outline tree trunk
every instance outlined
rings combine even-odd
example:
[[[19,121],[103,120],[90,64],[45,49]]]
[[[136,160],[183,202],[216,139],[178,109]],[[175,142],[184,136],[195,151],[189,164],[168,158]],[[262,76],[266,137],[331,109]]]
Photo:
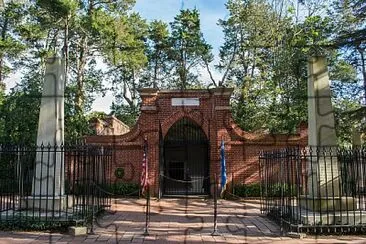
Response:
[[[185,75],[186,67],[185,62],[184,58],[185,58],[183,49],[182,47],[181,54],[181,65],[179,73],[181,82],[181,89],[186,89],[186,73]]]
[[[153,88],[157,88],[157,80],[158,66],[158,62],[159,52],[156,52],[154,56],[155,56],[154,59],[155,57],[154,67],[154,71],[153,84]]]
[[[68,46],[69,30],[69,16],[67,16],[65,23],[64,40],[64,50],[65,68],[64,66],[65,72],[65,84],[67,83],[68,79],[68,72],[69,54]]]
[[[77,72],[76,83],[77,88],[75,96],[75,106],[76,112],[83,112],[84,98],[84,72],[86,64],[87,48],[87,38],[88,37],[84,36],[82,38],[81,49],[79,53],[79,64],[77,68]]]
[[[1,54],[0,57],[0,84],[2,84],[5,77],[4,67],[2,66],[6,65],[4,63],[4,54]],[[8,26],[8,20],[9,19],[5,18],[4,23],[2,27],[1,34],[1,40],[4,41],[5,39]]]
[[[365,60],[364,51],[366,51],[362,48],[358,47],[357,50],[359,51],[361,58],[361,65],[363,80],[364,97],[364,101],[361,103],[364,105],[366,105],[366,73]]]
[[[77,113],[83,113],[84,101],[85,97],[84,96],[84,75],[86,63],[88,55],[88,37],[86,33],[83,33],[81,39],[81,48],[79,52],[78,62],[76,76],[76,86],[77,90],[76,91],[74,103],[75,103],[75,109]],[[92,14],[94,7],[94,0],[90,0],[89,3],[88,10],[88,14],[87,12],[89,19],[91,25],[92,23]]]

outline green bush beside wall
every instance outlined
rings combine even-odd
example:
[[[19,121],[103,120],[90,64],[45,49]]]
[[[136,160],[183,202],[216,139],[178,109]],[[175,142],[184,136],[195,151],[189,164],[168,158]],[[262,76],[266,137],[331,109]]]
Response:
[[[256,183],[252,183],[254,184],[239,184],[234,186],[234,195],[236,195],[242,197],[260,197],[260,184]]]

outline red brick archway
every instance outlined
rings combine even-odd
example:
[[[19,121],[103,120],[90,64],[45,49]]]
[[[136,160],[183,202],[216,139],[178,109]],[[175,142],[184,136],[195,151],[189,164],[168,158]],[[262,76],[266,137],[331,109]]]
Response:
[[[209,140],[209,158],[210,176],[212,180],[215,174],[219,175],[219,149],[221,140],[225,139],[228,180],[229,189],[232,183],[248,183],[258,181],[258,151],[293,145],[307,145],[307,131],[306,126],[300,125],[297,134],[289,135],[257,134],[243,131],[234,123],[231,115],[230,98],[233,89],[227,88],[221,88],[194,90],[160,90],[147,88],[139,90],[142,101],[141,113],[136,124],[129,133],[119,136],[92,136],[85,138],[88,143],[96,144],[113,145],[116,150],[114,158],[114,167],[125,167],[125,181],[139,182],[139,176],[141,172],[141,164],[143,153],[142,148],[144,136],[148,138],[149,150],[149,177],[153,189],[153,193],[157,195],[159,191],[160,139],[165,136],[173,124],[183,118],[188,118],[200,126]]]
[[[159,162],[160,160],[160,193],[165,196],[170,195],[206,195],[210,194],[209,169],[209,143],[208,136],[197,121],[187,116],[183,116],[170,127],[164,137],[161,138],[160,157]]]

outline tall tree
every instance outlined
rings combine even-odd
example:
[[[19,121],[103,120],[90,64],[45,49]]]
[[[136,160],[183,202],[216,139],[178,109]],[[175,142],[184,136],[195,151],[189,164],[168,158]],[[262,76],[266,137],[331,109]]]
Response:
[[[220,20],[220,25],[223,29],[225,36],[225,41],[220,50],[220,63],[217,67],[225,73],[221,83],[236,87],[233,103],[233,114],[237,122],[243,129],[252,131],[266,129],[272,132],[293,132],[299,123],[307,119],[306,101],[306,63],[309,56],[315,54],[331,54],[322,47],[329,44],[329,39],[331,35],[329,22],[331,18],[319,16],[315,10],[320,9],[310,1],[306,1],[311,9],[303,22],[299,20],[298,13],[294,7],[284,1],[272,1],[272,5],[266,0],[229,0],[226,6],[229,12],[228,20]]]
[[[198,80],[197,69],[212,61],[211,46],[206,43],[200,29],[200,22],[198,10],[182,10],[170,24],[171,28],[171,34],[168,30],[168,25],[161,21],[156,20],[151,22],[148,26],[144,25],[140,20],[135,20],[129,26],[135,26],[137,31],[142,36],[135,35],[138,39],[134,39],[137,45],[133,45],[136,54],[142,50],[146,56],[130,56],[131,60],[121,59],[116,69],[112,69],[110,73],[116,93],[116,102],[112,106],[112,110],[118,118],[125,120],[128,124],[132,125],[138,116],[139,100],[137,89],[143,87],[166,88],[178,88],[183,89],[202,86],[201,82]],[[122,50],[118,50],[112,57],[119,53]],[[144,45],[141,49],[142,40],[144,40]]]
[[[16,104],[14,98],[18,101],[30,98],[34,100],[33,107],[29,112],[37,110],[36,104],[40,101],[39,90],[39,85],[36,81],[43,80],[45,59],[57,53],[61,53],[66,58],[65,69],[67,73],[65,113],[66,138],[76,138],[88,133],[86,113],[90,108],[95,94],[106,91],[101,82],[110,76],[105,67],[102,71],[101,64],[105,62],[108,70],[117,69],[123,64],[132,64],[131,60],[144,63],[146,59],[143,49],[143,36],[145,32],[140,33],[140,29],[135,22],[141,18],[136,14],[130,12],[134,0],[118,0],[108,1],[90,0],[86,1],[72,0],[58,0],[54,1],[32,0],[20,6],[25,9],[23,17],[26,21],[21,22],[15,31],[6,32],[19,39],[20,43],[26,48],[23,56],[16,60],[24,74],[31,74],[35,75],[31,77],[24,75],[18,87],[5,98],[6,107],[2,106],[7,111],[9,116],[16,111],[8,104]],[[36,87],[31,92],[24,87]],[[9,131],[16,127],[9,126]],[[37,119],[31,115],[29,118]]]
[[[20,32],[19,34],[21,24],[24,20],[25,9],[23,5],[12,1],[1,7],[0,5],[0,85],[3,86],[4,80],[12,71],[16,69],[16,62],[25,49],[25,47],[21,39]]]
[[[51,23],[60,23],[56,26],[51,26],[55,31],[54,42],[57,49],[62,49],[66,62],[65,70],[68,72],[68,80],[66,90],[66,123],[69,129],[66,134],[73,138],[87,133],[87,120],[84,113],[89,110],[94,99],[94,95],[105,91],[102,81],[111,75],[103,70],[100,65],[104,60],[111,70],[118,70],[122,63],[130,63],[133,57],[137,60],[144,60],[144,54],[140,52],[136,54],[133,46],[137,43],[133,41],[136,35],[139,34],[135,28],[134,20],[138,20],[138,14],[128,14],[135,1],[131,0],[124,0],[104,1],[90,0],[86,1],[68,0],[46,1],[40,0],[36,2],[41,8],[45,10],[52,20]]]
[[[280,17],[276,12],[266,1],[260,1],[248,0],[244,1],[238,0],[229,0],[226,6],[229,12],[229,18],[226,20],[220,20],[220,25],[223,29],[225,36],[225,41],[220,50],[220,63],[217,67],[224,72],[224,76],[221,82],[225,85],[233,86],[237,88],[234,93],[233,112],[237,122],[244,130],[257,130],[263,128],[268,128],[273,131],[283,129],[276,120],[275,111],[270,106],[278,106],[281,101],[281,95],[285,94],[283,81],[275,78],[279,75],[274,66],[279,58],[277,48],[281,43],[286,33],[286,29],[290,25],[288,20]]]
[[[0,143],[10,143],[33,144],[36,142],[40,104],[41,100],[41,86],[43,82],[43,76],[39,75],[39,71],[35,70],[26,74],[21,81],[16,87],[12,88],[10,93],[5,98],[2,104],[0,104]]]
[[[333,19],[334,43],[338,49],[339,53],[339,60],[337,64],[338,69],[334,74],[334,90],[338,93],[335,99],[337,111],[337,116],[339,120],[338,126],[340,133],[346,142],[350,143],[350,137],[346,134],[350,135],[354,126],[358,127],[362,132],[366,132],[366,111],[365,107],[366,101],[366,33],[365,24],[366,17],[363,11],[366,6],[365,1],[353,0],[346,1],[334,0],[328,15]],[[357,84],[362,84],[363,88],[361,94],[361,90]],[[347,96],[351,94],[354,96]]]
[[[172,63],[175,77],[173,86],[183,89],[196,86],[200,86],[198,78],[192,70],[199,67],[204,67],[206,62],[211,62],[213,58],[211,51],[212,47],[204,40],[200,25],[200,19],[198,9],[188,10],[181,10],[172,23],[170,23],[171,29],[171,35],[169,39],[171,47],[169,54],[169,58]]]
[[[161,88],[167,87],[167,82],[168,84],[172,67],[171,63],[169,61],[169,49],[170,51],[168,25],[162,21],[155,20],[150,23],[148,33],[148,37],[146,45],[146,53],[148,60],[146,71],[143,78],[146,85],[156,88],[160,87]]]
[[[111,108],[113,113],[128,124],[132,125],[137,117],[139,105],[138,89],[144,86],[143,77],[143,69],[148,61],[145,52],[145,43],[148,30],[148,26],[145,21],[137,14],[133,14],[126,18],[120,19],[112,29],[113,34],[108,36],[112,37],[108,42],[112,44],[106,46],[107,58],[106,60],[109,66],[107,73],[112,84],[114,94],[116,99]]]

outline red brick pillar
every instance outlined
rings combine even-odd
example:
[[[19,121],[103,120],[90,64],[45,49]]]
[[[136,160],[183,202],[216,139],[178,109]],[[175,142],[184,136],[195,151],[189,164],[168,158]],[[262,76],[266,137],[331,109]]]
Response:
[[[230,99],[233,89],[231,88],[217,88],[212,90],[213,94],[212,101],[213,116],[210,127],[211,134],[210,137],[210,172],[211,182],[214,183],[216,174],[218,182],[216,183],[220,184],[221,165],[220,162],[220,149],[221,141],[224,140],[225,142],[225,154],[227,170],[231,167],[231,162],[227,159],[230,158],[230,148],[229,144],[231,139],[227,129],[228,124],[228,120],[231,119],[231,114]],[[228,176],[227,179],[228,181],[232,178]],[[230,186],[230,181],[226,183]],[[211,189],[212,194],[213,189]]]

